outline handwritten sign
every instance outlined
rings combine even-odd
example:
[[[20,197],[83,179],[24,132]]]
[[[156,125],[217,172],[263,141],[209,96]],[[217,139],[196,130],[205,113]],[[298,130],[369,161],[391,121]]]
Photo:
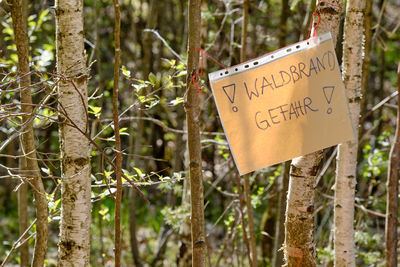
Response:
[[[209,74],[210,82],[221,120],[236,164],[241,175],[274,164],[281,162],[350,140],[354,138],[354,131],[351,122],[346,95],[332,41],[331,35],[329,33],[286,47],[275,52],[230,68]]]

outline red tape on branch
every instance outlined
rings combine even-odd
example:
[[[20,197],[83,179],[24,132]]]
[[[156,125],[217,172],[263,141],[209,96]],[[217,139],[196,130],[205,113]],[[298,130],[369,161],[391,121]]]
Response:
[[[203,72],[203,54],[205,55],[216,63],[220,66],[224,68],[225,69],[227,69],[227,67],[222,64],[212,57],[207,54],[206,52],[199,48],[193,48],[189,47],[189,49],[193,49],[201,52],[201,66],[200,73],[193,75],[193,76],[192,80],[195,85],[198,89],[199,90],[199,94],[203,93],[202,92],[200,88],[196,82],[195,79],[197,76],[201,76]]]
[[[312,16],[313,16],[311,21],[308,33],[307,39],[311,38],[310,37],[312,27],[314,20],[314,15],[317,15],[318,17],[318,21],[315,27],[314,26],[313,37],[317,36],[316,35],[316,31],[320,23],[321,18],[319,14],[317,13],[316,12],[317,8],[322,4],[325,4],[339,8],[341,11],[342,7],[341,6],[333,4],[329,2],[324,1],[319,1],[314,9]]]

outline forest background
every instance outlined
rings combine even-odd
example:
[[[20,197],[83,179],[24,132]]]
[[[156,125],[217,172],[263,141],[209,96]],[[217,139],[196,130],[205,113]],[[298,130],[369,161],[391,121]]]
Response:
[[[81,68],[87,68],[87,113],[83,116],[90,142],[90,176],[91,182],[90,265],[95,266],[113,265],[115,260],[114,225],[118,219],[121,226],[120,252],[122,266],[187,266],[191,265],[189,158],[187,144],[191,131],[186,124],[188,74],[188,64],[188,36],[195,31],[199,32],[201,48],[224,65],[231,66],[307,38],[316,5],[315,0],[300,0],[220,1],[200,1],[201,19],[189,26],[187,1],[123,0],[119,1],[120,15],[119,43],[115,37],[116,2],[84,0],[82,11],[85,53]],[[17,75],[21,58],[17,52],[15,24],[11,15],[14,1],[0,1],[0,104],[0,262],[7,260],[9,264],[26,264],[31,261],[39,217],[33,199],[42,197],[48,212],[48,237],[45,260],[46,266],[55,266],[57,262],[61,219],[61,153],[69,154],[61,129],[63,112],[57,92],[58,88],[72,83],[57,72],[56,43],[56,16],[60,15],[53,1],[22,1],[21,16],[27,20],[32,101],[34,116],[32,122],[38,166],[45,194],[40,195],[23,171],[24,157],[30,157],[22,152],[26,120],[20,95],[22,78]],[[244,187],[238,185],[236,171],[209,86],[207,74],[221,68],[214,62],[205,60],[201,79],[201,94],[194,88],[200,109],[201,163],[204,204],[207,262],[213,266],[249,266],[253,255],[261,266],[281,266],[283,261],[284,220],[290,163],[277,164],[255,172],[241,179]],[[385,259],[385,229],[387,181],[390,148],[396,131],[397,64],[399,60],[400,1],[396,0],[366,1],[363,23],[362,85],[363,95],[361,102],[354,223],[354,237],[357,266],[383,266]],[[324,150],[316,177],[315,202],[312,212],[315,228],[316,265],[332,267],[334,260],[333,224],[335,170],[337,149],[333,147]],[[122,154],[122,194],[121,217],[116,216],[117,177],[114,168],[117,164],[119,135]],[[336,50],[338,61],[342,64],[346,2],[340,3],[340,19]],[[120,77],[115,75],[115,46],[120,46]],[[113,107],[117,99],[120,129],[115,133]],[[76,140],[78,149],[88,145]],[[115,98],[115,84],[119,89],[119,97]],[[132,187],[133,182],[144,195]],[[74,103],[80,107],[79,96]],[[243,36],[243,25],[248,28]],[[20,238],[29,225],[28,231]]]

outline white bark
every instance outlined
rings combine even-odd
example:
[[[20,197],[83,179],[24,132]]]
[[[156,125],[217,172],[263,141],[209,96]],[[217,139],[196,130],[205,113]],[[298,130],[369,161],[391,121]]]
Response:
[[[285,235],[285,259],[288,266],[306,266],[311,267],[316,266],[316,257],[315,246],[313,237],[314,233],[314,205],[315,179],[318,169],[318,165],[321,160],[323,155],[322,151],[321,151],[297,158],[292,161],[290,173],[287,208],[285,226],[286,230]]]
[[[316,177],[323,154],[321,150],[311,154],[300,157],[293,160],[291,165],[285,224],[285,242],[284,249],[286,266],[305,266],[309,267],[316,266],[316,258],[314,236],[314,204],[315,182]],[[313,30],[317,35],[331,31],[333,41],[336,46],[337,37],[340,23],[341,6],[342,1],[338,0],[331,0],[329,1],[322,1],[316,11],[320,16],[320,22],[317,28]],[[314,27],[319,19],[314,20]]]
[[[355,266],[354,237],[354,228],[353,224],[354,218],[354,206],[356,179],[358,140],[357,136],[354,140],[339,145],[337,162],[334,213],[335,211],[334,220],[335,230],[334,235],[335,257],[334,264],[338,267],[350,267]],[[346,14],[344,29],[343,60],[343,71],[344,83],[349,101],[349,106],[353,124],[356,129],[357,134],[358,130],[361,100],[362,96],[361,82],[362,64],[362,47],[364,14],[365,0],[355,0],[351,1],[347,1]]]
[[[57,73],[64,76],[68,79],[59,84],[59,109],[66,112],[67,116],[60,116],[60,144],[62,163],[62,201],[59,249],[59,266],[89,266],[90,252],[90,224],[91,220],[90,185],[90,153],[88,140],[80,131],[69,125],[72,121],[81,131],[86,132],[87,119],[87,73],[85,62],[83,22],[83,0],[56,0],[56,25]]]

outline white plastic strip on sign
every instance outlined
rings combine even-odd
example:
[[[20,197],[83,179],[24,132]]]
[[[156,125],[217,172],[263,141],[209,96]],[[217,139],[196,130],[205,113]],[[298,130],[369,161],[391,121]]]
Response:
[[[220,79],[246,71],[250,69],[256,68],[274,61],[289,55],[317,46],[317,45],[326,41],[332,39],[330,31],[321,35],[317,37],[311,38],[288,46],[262,56],[228,68],[210,73],[209,76],[210,81],[216,81]]]

